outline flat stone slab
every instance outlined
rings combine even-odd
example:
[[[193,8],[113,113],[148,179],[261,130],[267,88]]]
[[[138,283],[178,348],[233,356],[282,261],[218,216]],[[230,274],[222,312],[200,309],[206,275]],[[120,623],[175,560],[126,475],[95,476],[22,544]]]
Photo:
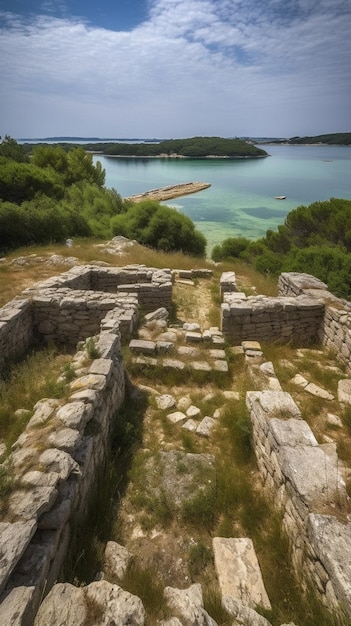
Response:
[[[261,346],[259,342],[255,341],[243,341],[241,344],[242,348],[243,346],[244,351],[250,350],[257,351],[261,351]]]
[[[177,350],[178,354],[182,356],[187,356],[194,357],[198,356],[199,352],[199,349],[194,347],[188,346],[179,346]]]
[[[194,370],[201,371],[211,371],[212,368],[211,367],[206,361],[192,361],[190,364],[190,365]]]
[[[200,326],[198,323],[194,322],[190,323],[191,322],[185,322],[183,325],[183,330],[193,332],[199,332],[200,330]]]
[[[338,464],[332,461],[319,446],[302,446],[294,448],[286,446],[281,449],[280,454],[280,465],[283,475],[287,478],[294,495],[299,495],[295,500],[298,507],[298,499],[310,510],[317,510],[322,511],[323,506],[330,506],[331,503],[347,500],[345,484],[338,470]]]
[[[171,359],[168,358],[163,360],[163,367],[173,369],[179,370],[183,370],[185,367],[185,365],[181,360]]]
[[[247,538],[229,538],[215,537],[213,540],[213,547],[216,571],[218,578],[221,595],[235,598],[243,602],[250,607],[261,606],[267,609],[272,608],[263,582],[260,568],[253,545],[252,540]]]
[[[260,407],[266,418],[271,418],[275,417],[284,418],[290,418],[301,419],[301,413],[299,409],[288,392],[264,390],[259,392],[251,391],[247,393],[247,401],[248,405],[252,404],[256,404]]]
[[[305,388],[305,392],[306,391],[312,395],[327,400],[333,400],[334,396],[326,390],[313,383],[309,383]]]
[[[154,355],[156,351],[156,343],[152,341],[139,339],[134,339],[129,342],[129,347],[132,352],[137,353],[148,355]]]
[[[285,446],[295,447],[300,446],[318,446],[318,443],[313,433],[308,424],[304,420],[294,419],[283,420],[274,418],[269,421],[269,429],[278,447]]]
[[[229,371],[228,364],[226,361],[222,360],[215,360],[213,366],[214,370],[227,373]]]
[[[226,354],[224,350],[222,349],[210,349],[209,352],[209,356],[214,359],[224,359],[226,358]]]
[[[200,332],[186,332],[185,339],[186,342],[189,343],[200,343],[202,340],[202,333]]]
[[[304,387],[303,388],[307,387],[308,383],[308,380],[301,375],[299,374],[297,374],[289,381],[293,384],[300,386]]]
[[[184,413],[180,411],[177,411],[167,415],[167,419],[172,423],[175,424],[186,419],[188,417]]]

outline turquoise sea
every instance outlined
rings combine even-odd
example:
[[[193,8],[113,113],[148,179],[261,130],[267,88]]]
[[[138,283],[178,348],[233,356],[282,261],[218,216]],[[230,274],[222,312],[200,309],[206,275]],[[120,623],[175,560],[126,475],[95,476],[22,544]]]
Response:
[[[190,217],[207,239],[209,252],[213,246],[228,237],[244,236],[253,239],[263,236],[267,229],[276,229],[278,225],[283,223],[288,212],[300,205],[306,205],[318,200],[327,200],[331,197],[351,199],[351,147],[327,146],[280,146],[266,145],[262,147],[271,155],[262,159],[141,159],[94,156],[94,161],[99,160],[106,171],[106,186],[115,188],[124,197],[167,185],[193,181],[208,182],[212,187],[200,192],[166,202]],[[274,199],[279,195],[287,196],[285,200]]]

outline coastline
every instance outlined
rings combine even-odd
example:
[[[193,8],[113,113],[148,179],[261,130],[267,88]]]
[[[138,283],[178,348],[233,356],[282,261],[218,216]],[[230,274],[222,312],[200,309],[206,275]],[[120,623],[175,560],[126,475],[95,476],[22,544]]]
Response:
[[[211,183],[191,182],[186,183],[181,183],[151,190],[138,194],[124,198],[124,200],[130,200],[134,202],[139,202],[145,200],[152,200],[163,201],[179,197],[185,195],[196,193],[210,187]]]

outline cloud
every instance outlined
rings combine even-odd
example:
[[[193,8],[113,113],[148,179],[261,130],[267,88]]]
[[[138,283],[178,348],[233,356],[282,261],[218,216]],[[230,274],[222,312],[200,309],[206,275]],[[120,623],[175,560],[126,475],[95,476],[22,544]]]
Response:
[[[351,78],[349,64],[351,45],[348,30],[350,14],[349,3],[344,0],[327,1],[301,0],[265,0],[152,0],[148,19],[132,31],[121,32],[99,28],[80,20],[38,16],[29,21],[9,13],[0,15],[3,26],[0,39],[0,86],[4,105],[3,130],[15,136],[53,134],[93,134],[127,136],[183,136],[191,134],[252,135],[288,135],[347,130],[348,114],[346,103],[350,96]]]

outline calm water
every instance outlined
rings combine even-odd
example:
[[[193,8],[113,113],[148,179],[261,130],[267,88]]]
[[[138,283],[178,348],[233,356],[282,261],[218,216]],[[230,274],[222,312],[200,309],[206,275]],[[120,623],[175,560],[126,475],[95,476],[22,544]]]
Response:
[[[124,197],[159,187],[185,182],[198,181],[211,183],[211,187],[199,193],[171,200],[166,203],[176,208],[190,217],[207,238],[210,250],[213,245],[228,237],[244,236],[255,239],[264,235],[267,229],[276,229],[283,221],[288,212],[302,204],[306,205],[318,200],[327,200],[331,197],[351,199],[351,147],[307,146],[270,146],[262,146],[271,156],[264,159],[251,160],[245,159],[240,160],[144,159],[126,159],[96,156],[94,160],[100,160],[106,171],[106,186],[115,188]],[[281,201],[274,198],[278,195],[285,195],[286,199]]]

